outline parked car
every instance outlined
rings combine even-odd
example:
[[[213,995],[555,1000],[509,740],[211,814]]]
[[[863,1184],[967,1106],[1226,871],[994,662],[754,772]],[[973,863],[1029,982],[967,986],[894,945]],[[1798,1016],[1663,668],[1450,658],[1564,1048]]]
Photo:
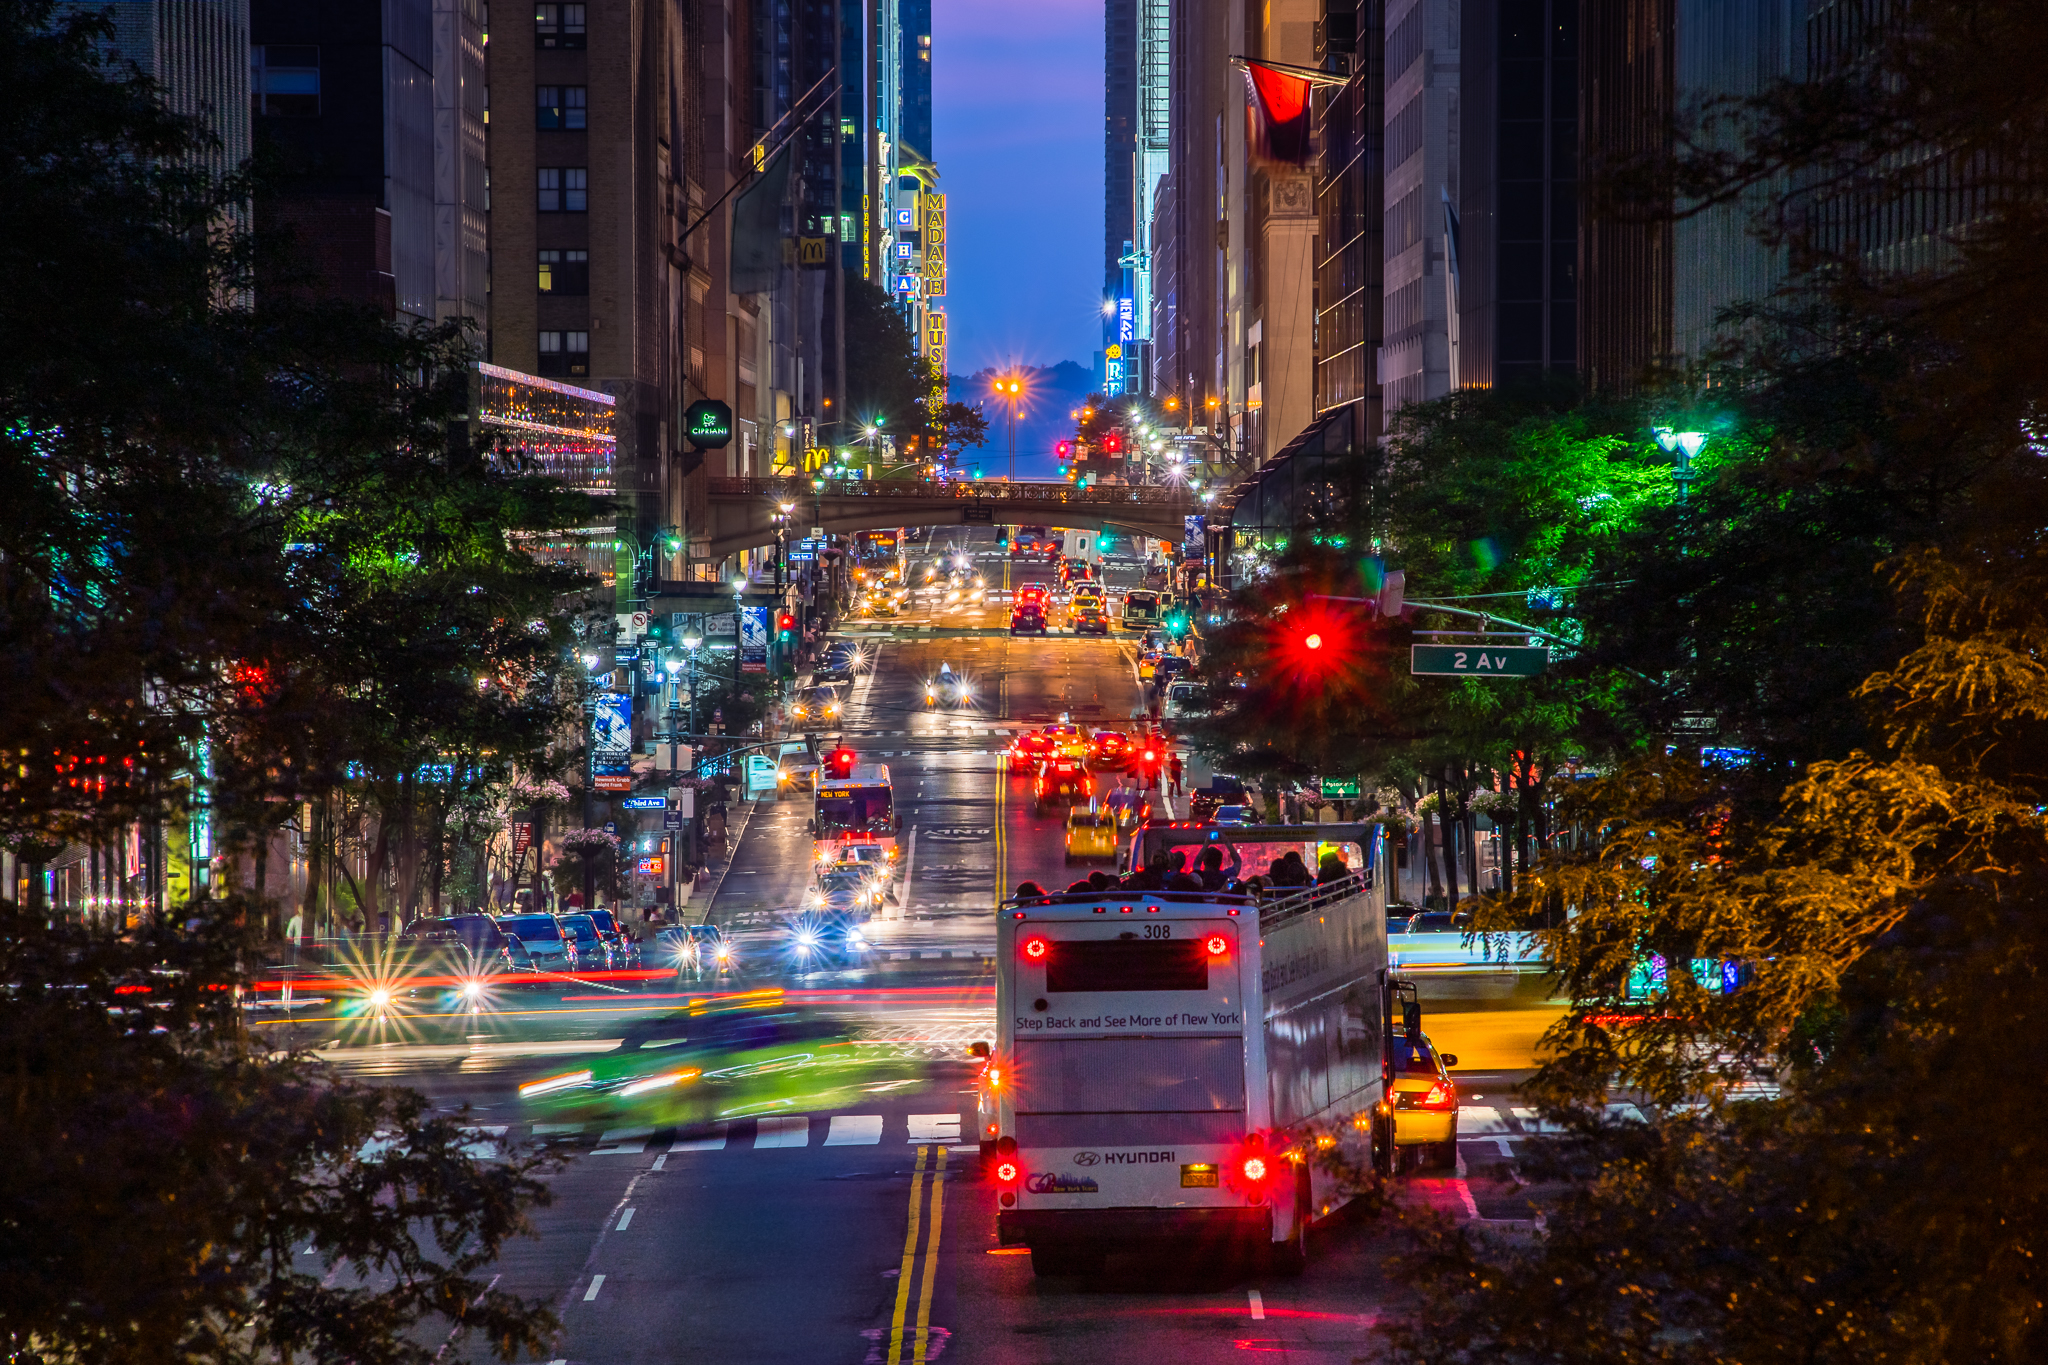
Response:
[[[531,958],[537,970],[545,972],[570,972],[578,970],[581,965],[576,942],[554,915],[536,912],[512,915],[501,920],[500,925],[505,931],[518,939]]]
[[[582,970],[610,970],[624,966],[612,942],[600,930],[596,922],[588,912],[577,912],[557,917],[565,934],[573,939]]]

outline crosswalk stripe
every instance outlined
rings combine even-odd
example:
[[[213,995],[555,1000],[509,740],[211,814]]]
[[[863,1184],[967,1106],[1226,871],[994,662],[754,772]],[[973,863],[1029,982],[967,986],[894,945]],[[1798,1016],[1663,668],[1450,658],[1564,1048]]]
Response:
[[[860,1145],[877,1145],[881,1139],[883,1121],[880,1115],[834,1115],[823,1146]]]
[[[1458,1135],[1475,1137],[1507,1134],[1511,1132],[1499,1110],[1492,1106],[1474,1106],[1460,1105],[1458,1112]]]
[[[727,1138],[725,1130],[722,1128],[710,1135],[678,1140],[669,1148],[670,1152],[718,1151],[725,1149]]]
[[[758,1120],[758,1129],[754,1146],[758,1149],[773,1148],[806,1147],[809,1143],[809,1117],[802,1115],[764,1116]]]
[[[600,1145],[592,1151],[592,1155],[634,1155],[644,1151],[647,1138],[653,1135],[653,1127],[629,1127],[603,1131],[599,1139]]]
[[[945,1142],[950,1143],[959,1141],[962,1123],[961,1116],[958,1112],[943,1114],[913,1114],[908,1116],[909,1143]]]

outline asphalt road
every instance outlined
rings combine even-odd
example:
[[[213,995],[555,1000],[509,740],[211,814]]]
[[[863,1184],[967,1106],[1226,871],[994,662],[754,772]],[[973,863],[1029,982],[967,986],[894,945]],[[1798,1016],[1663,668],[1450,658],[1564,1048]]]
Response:
[[[738,943],[738,967],[728,978],[589,983],[493,1001],[479,1012],[344,1020],[333,1014],[272,1031],[277,1041],[317,1046],[351,1073],[419,1087],[449,1110],[466,1107],[484,1142],[546,1144],[565,1159],[531,1238],[515,1244],[499,1266],[499,1287],[552,1302],[565,1325],[550,1362],[1001,1362],[1006,1365],[1240,1360],[1353,1361],[1368,1350],[1374,1316],[1386,1308],[1383,1231],[1345,1222],[1317,1232],[1307,1273],[1283,1280],[1167,1254],[1115,1258],[1091,1280],[1034,1279],[1028,1258],[996,1246],[994,1193],[979,1181],[969,1040],[993,1037],[992,906],[997,887],[1070,881],[1059,818],[1035,816],[1001,763],[1013,731],[1065,714],[1097,727],[1126,720],[1140,703],[1131,637],[1009,639],[1002,607],[858,625],[877,661],[851,688],[835,739],[891,769],[904,831],[906,876],[869,933],[877,951],[857,969],[803,971],[782,925],[811,875],[807,801],[766,802],[752,809],[709,913]],[[608,1116],[551,1109],[519,1087],[614,1058],[665,1021],[746,990],[782,1009],[828,1020],[835,1037],[812,1073],[699,1087],[705,1107]],[[1528,1219],[1528,1198],[1505,1170],[1537,1124],[1510,1091],[1527,1048],[1510,1043],[1459,1074],[1465,1102],[1460,1172],[1410,1183],[1413,1197],[1455,1218]],[[1444,1002],[1475,1042],[1487,1037],[1489,1013],[1518,1020],[1542,1003],[1505,979]],[[951,712],[925,706],[922,684],[944,662],[975,680],[976,706]],[[990,536],[941,533],[1001,585]]]

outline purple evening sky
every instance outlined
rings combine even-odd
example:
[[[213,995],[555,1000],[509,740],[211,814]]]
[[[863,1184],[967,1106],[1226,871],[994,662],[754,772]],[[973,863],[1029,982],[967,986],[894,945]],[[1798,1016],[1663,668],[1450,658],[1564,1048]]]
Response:
[[[935,0],[933,7],[934,151],[949,209],[949,370],[964,377],[985,367],[1075,361],[1086,368],[1100,339],[1104,18],[1102,0]]]

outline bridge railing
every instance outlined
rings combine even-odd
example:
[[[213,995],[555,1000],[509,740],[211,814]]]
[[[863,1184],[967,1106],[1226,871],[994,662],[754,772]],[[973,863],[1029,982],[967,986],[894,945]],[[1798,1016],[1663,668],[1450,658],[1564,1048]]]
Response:
[[[1194,499],[1187,490],[1166,486],[1102,485],[1080,488],[1061,482],[1009,482],[963,481],[944,483],[914,480],[833,480],[821,496],[969,502],[1043,503],[1047,505],[1193,507]],[[709,478],[708,491],[712,497],[756,496],[783,501],[804,501],[819,496],[808,481],[799,479],[749,478]]]

